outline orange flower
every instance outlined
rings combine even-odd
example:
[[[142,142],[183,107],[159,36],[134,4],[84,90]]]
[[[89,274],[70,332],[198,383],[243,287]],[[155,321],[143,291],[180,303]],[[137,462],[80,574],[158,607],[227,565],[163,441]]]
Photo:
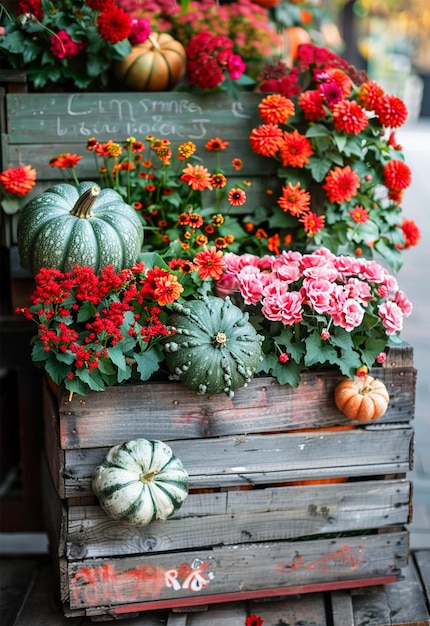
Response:
[[[221,140],[220,138],[211,138],[206,144],[206,149],[210,151],[219,151],[223,150],[227,148],[229,144],[229,142]]]
[[[297,217],[309,211],[310,209],[310,200],[311,198],[309,192],[300,188],[300,181],[294,186],[290,183],[282,187],[282,195],[278,200],[278,204],[284,212],[288,212],[292,215]]]
[[[283,133],[282,129],[274,124],[268,124],[266,125],[261,125],[257,128],[253,129],[250,136],[250,141],[252,149],[255,153],[268,157],[275,156],[280,147],[282,141]]]
[[[272,94],[267,96],[259,103],[258,107],[260,118],[267,124],[282,124],[287,122],[290,117],[294,115],[295,110],[293,101],[280,94]]]
[[[215,280],[219,280],[224,271],[227,267],[227,265],[223,258],[223,254],[221,250],[217,250],[214,246],[210,248],[205,248],[205,251],[198,252],[194,260],[194,264],[198,267],[198,275],[204,280],[211,278]]]
[[[49,164],[52,167],[57,167],[61,169],[65,169],[75,167],[82,157],[78,155],[69,153],[63,153],[56,157],[51,157]]]
[[[300,168],[309,163],[309,158],[313,153],[312,144],[307,138],[296,130],[290,133],[284,131],[282,143],[280,147],[280,157],[284,167],[300,167]]]
[[[324,226],[325,216],[319,216],[314,213],[310,212],[303,215],[299,220],[303,224],[305,232],[306,232],[308,237],[312,237],[316,233],[320,231]]]
[[[347,97],[351,94],[352,88],[352,82],[350,78],[341,69],[337,68],[329,68],[325,71],[327,71],[331,78],[338,86],[341,89],[343,97]]]
[[[172,303],[179,298],[183,290],[182,285],[178,281],[177,277],[167,273],[165,275],[159,276],[155,279],[156,286],[154,292],[154,297],[160,306]]]
[[[362,105],[366,110],[374,110],[376,103],[380,97],[384,96],[384,91],[382,87],[376,82],[372,80],[368,80],[361,85],[359,89],[357,99],[358,103]]]
[[[232,160],[232,167],[237,171],[241,170],[243,166],[243,163],[241,159],[240,158],[236,158]]]
[[[10,168],[4,171],[0,174],[0,182],[5,191],[16,196],[21,197],[25,196],[34,186],[36,181],[36,170],[29,165],[25,165],[12,168]]]
[[[349,165],[343,168],[336,167],[328,173],[325,179],[325,184],[322,186],[325,191],[330,202],[336,202],[341,203],[354,197],[360,185],[360,178]]]
[[[205,189],[212,190],[211,176],[207,168],[201,165],[193,165],[189,163],[186,168],[182,170],[183,173],[179,180],[189,183],[187,184],[194,190],[201,191]]]

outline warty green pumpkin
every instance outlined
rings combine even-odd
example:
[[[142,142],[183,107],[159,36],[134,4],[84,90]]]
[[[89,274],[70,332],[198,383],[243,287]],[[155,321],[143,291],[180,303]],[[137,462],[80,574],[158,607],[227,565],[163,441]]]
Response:
[[[228,297],[224,299],[213,296],[208,296],[202,299],[188,302],[183,305],[177,303],[173,303],[173,312],[167,323],[174,334],[164,340],[165,359],[172,379],[181,381],[184,385],[200,394],[210,394],[225,393],[232,398],[235,390],[248,384],[262,358],[262,339],[249,320],[249,315],[233,304]]]
[[[175,456],[171,448],[162,441],[149,441],[145,439],[136,439],[111,448],[102,463],[94,471],[92,483],[93,490],[103,510],[114,520],[137,526],[144,526],[157,519],[164,520],[172,516],[180,507],[188,494],[189,477],[180,459]]]
[[[93,182],[86,181],[76,186],[65,183],[55,185],[25,205],[19,217],[17,233],[18,247],[22,266],[34,275],[43,267],[54,268],[64,272],[72,269],[74,265],[89,266],[98,274],[104,266],[112,265],[117,272],[133,265],[141,249],[143,240],[143,228],[140,219],[133,208],[125,202],[117,192],[110,188],[102,189]]]

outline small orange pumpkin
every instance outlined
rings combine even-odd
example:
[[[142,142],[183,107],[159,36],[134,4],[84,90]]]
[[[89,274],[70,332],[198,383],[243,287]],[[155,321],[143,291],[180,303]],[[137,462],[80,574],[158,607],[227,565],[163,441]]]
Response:
[[[136,91],[167,91],[176,85],[185,73],[186,65],[186,52],[182,44],[166,33],[152,33],[145,42],[133,46],[131,53],[123,59],[113,64],[113,73],[117,80],[126,88]]]
[[[286,38],[287,48],[289,55],[293,60],[297,58],[298,53],[298,49],[301,44],[310,44],[312,41],[311,37],[307,30],[300,26],[293,26],[285,29],[284,34]]]
[[[369,421],[379,418],[385,414],[389,403],[389,395],[387,389],[382,381],[369,375],[362,377],[356,376],[352,378],[346,378],[340,381],[337,385],[334,392],[334,398],[337,408],[349,418],[358,421]]]

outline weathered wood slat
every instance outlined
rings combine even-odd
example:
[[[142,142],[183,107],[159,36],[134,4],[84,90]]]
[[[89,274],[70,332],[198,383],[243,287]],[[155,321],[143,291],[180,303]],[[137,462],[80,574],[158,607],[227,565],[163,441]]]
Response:
[[[227,602],[220,605],[216,605],[211,608],[210,612],[190,612],[186,614],[185,621],[176,621],[172,620],[172,612],[169,616],[167,626],[242,626],[245,622],[247,615],[246,603],[239,603]],[[185,616],[180,616],[183,620]]]
[[[383,429],[356,429],[348,431],[296,433],[257,435],[248,435],[239,440],[233,437],[225,437],[195,440],[167,441],[173,451],[182,461],[190,476],[190,489],[265,484],[315,479],[323,477],[355,476],[360,475],[366,476],[408,471],[410,460],[410,449],[413,438],[413,430],[408,426],[387,426]],[[91,479],[95,467],[101,463],[108,450],[103,448],[66,451],[64,479],[66,497],[92,496]]]
[[[231,593],[240,593],[242,599],[251,598],[256,590],[288,589],[289,585],[304,585],[346,581],[395,575],[407,562],[408,551],[406,531],[383,534],[345,537],[315,541],[297,542],[268,542],[261,544],[240,545],[168,554],[148,554],[143,562],[141,557],[123,557],[119,559],[90,560],[68,563],[70,609],[84,607],[102,607],[107,604],[136,606],[136,603],[148,603],[151,608],[174,601],[190,600],[202,602],[206,597],[225,596]],[[389,545],[396,545],[395,553],[386,551]]]
[[[224,545],[278,540],[354,531],[363,531],[396,525],[402,526],[408,523],[409,513],[410,485],[404,481],[371,481],[363,483],[357,483],[257,490],[250,492],[235,492],[207,494],[203,500],[196,494],[191,494],[175,517],[166,521],[156,521],[147,527],[132,527],[113,521],[97,506],[69,507],[67,525],[66,554],[69,559],[95,558],[162,551],[182,550],[210,545]],[[223,501],[223,511],[214,512],[214,507]]]
[[[345,590],[337,590],[330,593],[332,621],[332,626],[354,626],[354,619],[352,607],[351,597],[349,592]]]
[[[307,595],[305,599],[302,597],[291,597],[279,602],[262,603],[256,601],[253,605],[254,613],[263,619],[263,623],[268,625],[295,624],[302,626],[329,626],[329,622],[327,622],[324,598],[323,593],[313,593],[311,596]],[[347,626],[344,622],[343,626]]]
[[[140,437],[165,440],[197,438],[249,433],[281,431],[352,424],[336,407],[333,398],[334,387],[341,378],[338,372],[304,373],[301,385],[296,389],[278,384],[271,377],[254,378],[247,387],[237,390],[233,398],[220,394],[212,397],[200,396],[178,383],[145,383],[138,385],[120,385],[101,392],[91,392],[85,397],[74,394],[70,402],[68,392],[63,391],[59,399],[60,445],[65,449],[113,446],[117,443]],[[390,394],[389,408],[379,423],[408,421],[413,418],[416,374],[411,368],[379,368],[374,374],[384,381]]]

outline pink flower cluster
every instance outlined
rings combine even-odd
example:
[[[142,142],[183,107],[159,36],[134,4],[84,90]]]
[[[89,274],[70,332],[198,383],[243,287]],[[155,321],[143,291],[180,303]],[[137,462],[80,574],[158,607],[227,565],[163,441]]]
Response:
[[[202,89],[213,89],[219,86],[225,79],[226,73],[233,80],[238,80],[245,70],[246,66],[241,57],[233,52],[234,43],[230,38],[223,36],[212,36],[208,31],[202,31],[192,38],[187,48],[187,66],[188,80],[190,85],[195,85]]]
[[[217,286],[239,289],[246,305],[261,305],[261,311],[266,319],[288,325],[299,324],[312,318],[327,334],[332,324],[351,332],[362,324],[366,312],[376,314],[388,337],[400,332],[403,326],[403,318],[412,312],[412,306],[405,294],[400,290],[396,279],[384,268],[375,261],[335,255],[324,247],[311,254],[304,254],[290,250],[278,256],[265,256],[260,258],[250,254],[237,255],[229,252],[224,257],[228,267],[226,274],[218,281]]]

